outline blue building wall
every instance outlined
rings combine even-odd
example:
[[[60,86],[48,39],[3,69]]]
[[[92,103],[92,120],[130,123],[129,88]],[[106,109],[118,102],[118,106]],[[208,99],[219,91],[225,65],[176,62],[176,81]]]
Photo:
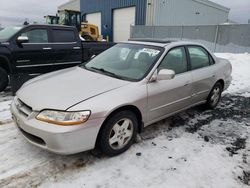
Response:
[[[104,37],[109,36],[110,41],[112,41],[113,37],[113,9],[129,7],[134,6],[136,6],[136,10],[135,23],[137,25],[145,25],[146,19],[146,6],[147,0],[81,0],[80,6],[82,15],[84,20],[86,14],[98,12],[101,12],[102,34]]]

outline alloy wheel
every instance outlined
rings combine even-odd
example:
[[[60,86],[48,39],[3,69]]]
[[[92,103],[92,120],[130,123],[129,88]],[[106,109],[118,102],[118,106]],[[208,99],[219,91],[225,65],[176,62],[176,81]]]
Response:
[[[124,148],[129,142],[131,139],[133,135],[134,129],[133,123],[130,119],[126,118],[124,118],[115,123],[109,135],[109,144],[112,149],[117,150]]]

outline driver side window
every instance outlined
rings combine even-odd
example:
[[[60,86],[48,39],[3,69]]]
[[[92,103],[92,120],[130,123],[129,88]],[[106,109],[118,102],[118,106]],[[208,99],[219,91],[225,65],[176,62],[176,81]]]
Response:
[[[48,34],[46,29],[34,29],[32,30],[31,30],[21,34],[21,36],[27,36],[29,38],[29,42],[27,43],[48,43]]]
[[[176,74],[179,74],[187,71],[187,60],[186,56],[185,49],[184,47],[178,47],[169,51],[158,68],[158,72],[163,69],[169,69],[175,71]]]

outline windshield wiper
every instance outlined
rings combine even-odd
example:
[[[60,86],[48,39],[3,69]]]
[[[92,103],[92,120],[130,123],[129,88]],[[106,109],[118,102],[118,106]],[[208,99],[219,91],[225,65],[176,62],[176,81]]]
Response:
[[[119,79],[123,79],[124,81],[124,78],[123,77],[116,74],[112,72],[106,70],[102,68],[90,67],[90,69],[97,70],[98,72],[102,72],[103,73],[111,76]]]

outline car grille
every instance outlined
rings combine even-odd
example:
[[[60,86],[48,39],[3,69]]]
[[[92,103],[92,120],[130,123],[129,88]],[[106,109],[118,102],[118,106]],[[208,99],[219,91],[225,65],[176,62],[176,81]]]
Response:
[[[31,107],[27,105],[19,99],[17,98],[15,98],[15,104],[18,111],[21,115],[27,118],[28,117],[29,117],[32,112],[32,108]]]

